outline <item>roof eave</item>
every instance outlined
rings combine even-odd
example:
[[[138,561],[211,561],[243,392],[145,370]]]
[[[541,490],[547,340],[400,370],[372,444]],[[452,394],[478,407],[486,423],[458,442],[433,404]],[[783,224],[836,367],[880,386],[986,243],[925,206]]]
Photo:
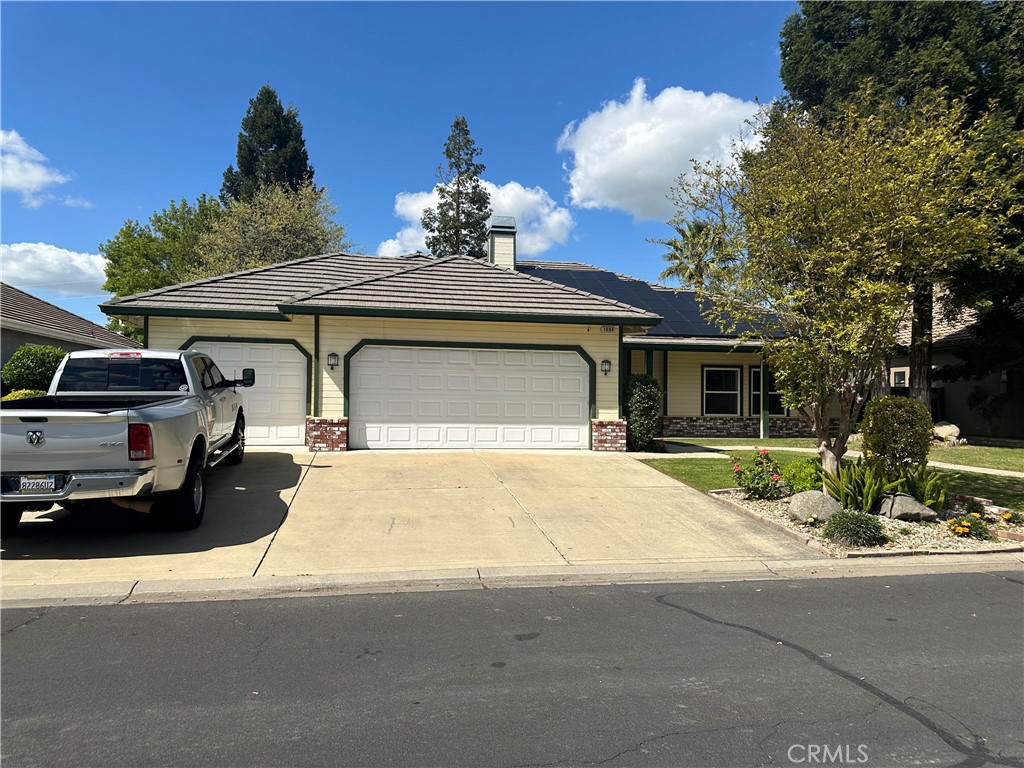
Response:
[[[278,308],[283,314],[335,316],[361,316],[453,320],[478,320],[482,321],[548,323],[586,325],[606,325],[652,327],[663,321],[661,317],[620,317],[600,315],[555,315],[528,313],[514,313],[471,311],[429,310],[403,309],[368,307],[317,306],[279,304]]]
[[[278,312],[260,311],[221,310],[190,308],[136,306],[121,304],[102,304],[98,307],[106,314],[113,315],[152,317],[200,317],[205,318],[247,320],[290,321],[290,318]]]

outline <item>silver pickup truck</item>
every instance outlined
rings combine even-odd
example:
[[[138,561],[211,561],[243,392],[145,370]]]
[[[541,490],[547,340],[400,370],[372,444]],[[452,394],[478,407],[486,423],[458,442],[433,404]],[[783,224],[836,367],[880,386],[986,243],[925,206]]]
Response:
[[[241,396],[235,389],[254,385],[254,369],[243,369],[241,380],[227,380],[210,357],[199,352],[151,350],[91,350],[68,353],[57,370],[46,396],[0,403],[0,520],[4,534],[13,533],[26,510],[50,508],[55,502],[70,509],[92,500],[105,499],[127,508],[150,512],[156,503],[178,528],[195,528],[202,522],[206,499],[205,469],[220,463],[237,464],[243,460],[245,445],[245,418]]]

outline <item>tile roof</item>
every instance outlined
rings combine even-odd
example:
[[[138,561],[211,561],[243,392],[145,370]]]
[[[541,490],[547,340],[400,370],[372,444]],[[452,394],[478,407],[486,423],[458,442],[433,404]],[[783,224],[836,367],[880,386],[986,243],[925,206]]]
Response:
[[[99,348],[112,347],[140,347],[138,343],[115,332],[72,313],[6,283],[0,282],[0,324],[12,329],[17,326],[19,330],[27,331],[43,337],[52,336],[56,341],[65,340]]]
[[[658,315],[611,298],[463,256],[453,256],[416,263],[401,270],[317,290],[282,304],[282,310],[289,313],[328,311],[341,314],[419,315],[444,314],[485,318],[490,315],[513,318],[565,318],[569,319],[623,321],[641,325],[656,324],[660,319]]]
[[[144,293],[113,299],[100,307],[109,314],[132,314],[132,310],[156,310],[170,314],[177,310],[184,310],[188,313],[203,312],[234,312],[279,315],[278,305],[296,296],[337,284],[407,268],[411,262],[428,258],[421,254],[412,254],[408,257],[392,258],[339,253],[315,256],[167,287]]]

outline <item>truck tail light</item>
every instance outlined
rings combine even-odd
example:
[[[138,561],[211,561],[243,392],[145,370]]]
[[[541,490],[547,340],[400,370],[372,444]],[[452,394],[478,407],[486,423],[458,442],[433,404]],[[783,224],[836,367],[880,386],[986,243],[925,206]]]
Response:
[[[154,458],[154,450],[151,426],[143,424],[130,424],[128,427],[128,436],[129,458],[132,460],[146,460]]]

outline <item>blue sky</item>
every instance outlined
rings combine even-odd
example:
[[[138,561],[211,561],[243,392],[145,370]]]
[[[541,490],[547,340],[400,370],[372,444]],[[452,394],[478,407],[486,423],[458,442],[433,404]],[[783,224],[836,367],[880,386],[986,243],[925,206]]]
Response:
[[[669,186],[693,157],[717,157],[757,105],[780,95],[778,33],[796,3],[2,3],[2,69],[3,189],[1,234],[4,280],[102,324],[102,260],[97,249],[128,219],[144,220],[171,200],[218,193],[225,167],[234,162],[237,134],[249,100],[266,81],[298,109],[317,183],[327,187],[350,237],[366,253],[412,251],[423,241],[416,220],[436,181],[435,173],[453,117],[464,114],[483,157],[495,212],[518,217],[521,256],[584,261],[653,281],[662,269],[661,249],[644,238],[668,236]]]

